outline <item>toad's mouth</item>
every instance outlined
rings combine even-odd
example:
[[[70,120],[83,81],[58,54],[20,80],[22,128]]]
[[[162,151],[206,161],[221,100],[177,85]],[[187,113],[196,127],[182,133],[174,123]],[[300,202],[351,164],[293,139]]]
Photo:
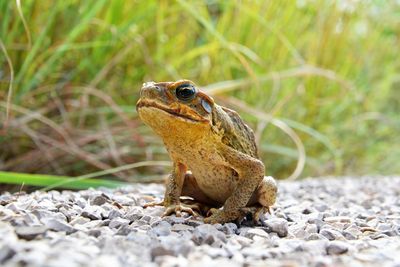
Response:
[[[189,108],[179,106],[172,108],[165,106],[153,100],[141,99],[137,102],[136,108],[138,111],[142,108],[144,107],[157,109],[186,121],[198,123],[204,123],[209,122],[208,120],[202,117]]]

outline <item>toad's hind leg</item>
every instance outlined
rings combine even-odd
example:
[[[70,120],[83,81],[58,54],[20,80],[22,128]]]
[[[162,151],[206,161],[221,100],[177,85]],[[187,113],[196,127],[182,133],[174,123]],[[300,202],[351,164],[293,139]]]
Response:
[[[253,220],[258,222],[261,215],[269,211],[270,207],[275,203],[277,195],[277,186],[276,182],[274,178],[270,176],[265,176],[253,194],[244,211],[253,214]]]
[[[218,208],[223,205],[211,199],[200,189],[194,176],[190,173],[186,173],[182,190],[181,195],[181,202],[191,207],[195,210],[199,212],[205,217],[210,208]],[[189,197],[193,199],[187,199],[184,197]]]

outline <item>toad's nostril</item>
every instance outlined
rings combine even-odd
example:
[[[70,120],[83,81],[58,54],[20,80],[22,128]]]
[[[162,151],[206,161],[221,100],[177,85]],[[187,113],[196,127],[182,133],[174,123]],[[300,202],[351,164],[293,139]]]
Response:
[[[162,93],[162,86],[160,86],[157,84],[153,82],[147,82],[143,84],[143,86],[140,91],[140,97],[143,98],[147,97],[148,98],[152,98],[156,97]]]
[[[155,83],[151,81],[152,82],[147,82],[143,83],[142,88],[145,88],[154,86]]]
[[[154,82],[146,82],[145,84],[144,82],[140,91],[140,97],[144,97],[147,96],[152,87],[154,87]]]

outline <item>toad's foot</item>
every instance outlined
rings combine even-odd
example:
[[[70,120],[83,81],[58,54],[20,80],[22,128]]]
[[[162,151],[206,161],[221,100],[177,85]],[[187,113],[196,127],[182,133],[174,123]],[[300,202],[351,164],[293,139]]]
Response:
[[[174,212],[176,216],[179,217],[181,216],[181,212],[185,212],[188,213],[188,214],[196,217],[200,215],[199,214],[200,210],[198,210],[199,208],[196,204],[190,205],[189,205],[182,203],[178,203],[176,204],[172,204],[167,207],[166,206],[166,211],[164,212],[162,216],[167,216],[173,214]]]
[[[153,202],[150,202],[143,205],[143,208],[158,206],[164,206],[164,200],[160,201],[156,202],[158,201]]]
[[[194,216],[198,216],[201,211],[201,205],[200,207],[198,203],[193,204],[187,204],[178,202],[177,204],[172,204],[166,205],[165,201],[163,200],[164,201],[146,203],[143,207],[145,208],[149,207],[160,206],[164,206],[167,208],[166,209],[162,216],[167,216],[172,214],[175,213],[177,217],[181,217],[181,212],[185,212],[189,214]]]
[[[267,213],[271,214],[271,211],[269,207],[263,206],[254,206],[252,207],[246,207],[241,209],[242,212],[247,215],[251,215],[253,223],[256,224],[258,224],[263,218],[264,220],[265,213]]]
[[[245,213],[239,210],[228,211],[215,209],[210,209],[209,213],[212,215],[204,219],[204,222],[212,224],[221,223],[221,224],[234,221],[239,219],[243,217]]]
[[[195,200],[181,198],[181,203],[185,205],[187,207],[191,208],[198,213],[203,216],[209,216],[210,211],[211,207],[203,203],[195,201]]]

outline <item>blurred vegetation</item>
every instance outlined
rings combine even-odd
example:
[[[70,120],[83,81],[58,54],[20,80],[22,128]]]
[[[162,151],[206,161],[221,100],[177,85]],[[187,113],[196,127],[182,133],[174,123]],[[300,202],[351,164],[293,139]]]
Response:
[[[398,1],[313,1],[309,0],[259,1],[134,1],[114,0],[22,1],[0,0],[0,170],[25,173],[77,176],[100,172],[97,176],[110,177],[110,173],[121,181],[156,180],[169,170],[165,163],[168,157],[160,139],[138,120],[135,105],[141,85],[146,81],[167,81],[185,78],[193,80],[222,104],[237,110],[254,129],[268,174],[279,178],[329,175],[400,174],[400,160],[400,5]],[[19,181],[10,176],[8,182]],[[52,181],[47,180],[42,185],[50,185]],[[118,168],[129,164],[132,168]]]

